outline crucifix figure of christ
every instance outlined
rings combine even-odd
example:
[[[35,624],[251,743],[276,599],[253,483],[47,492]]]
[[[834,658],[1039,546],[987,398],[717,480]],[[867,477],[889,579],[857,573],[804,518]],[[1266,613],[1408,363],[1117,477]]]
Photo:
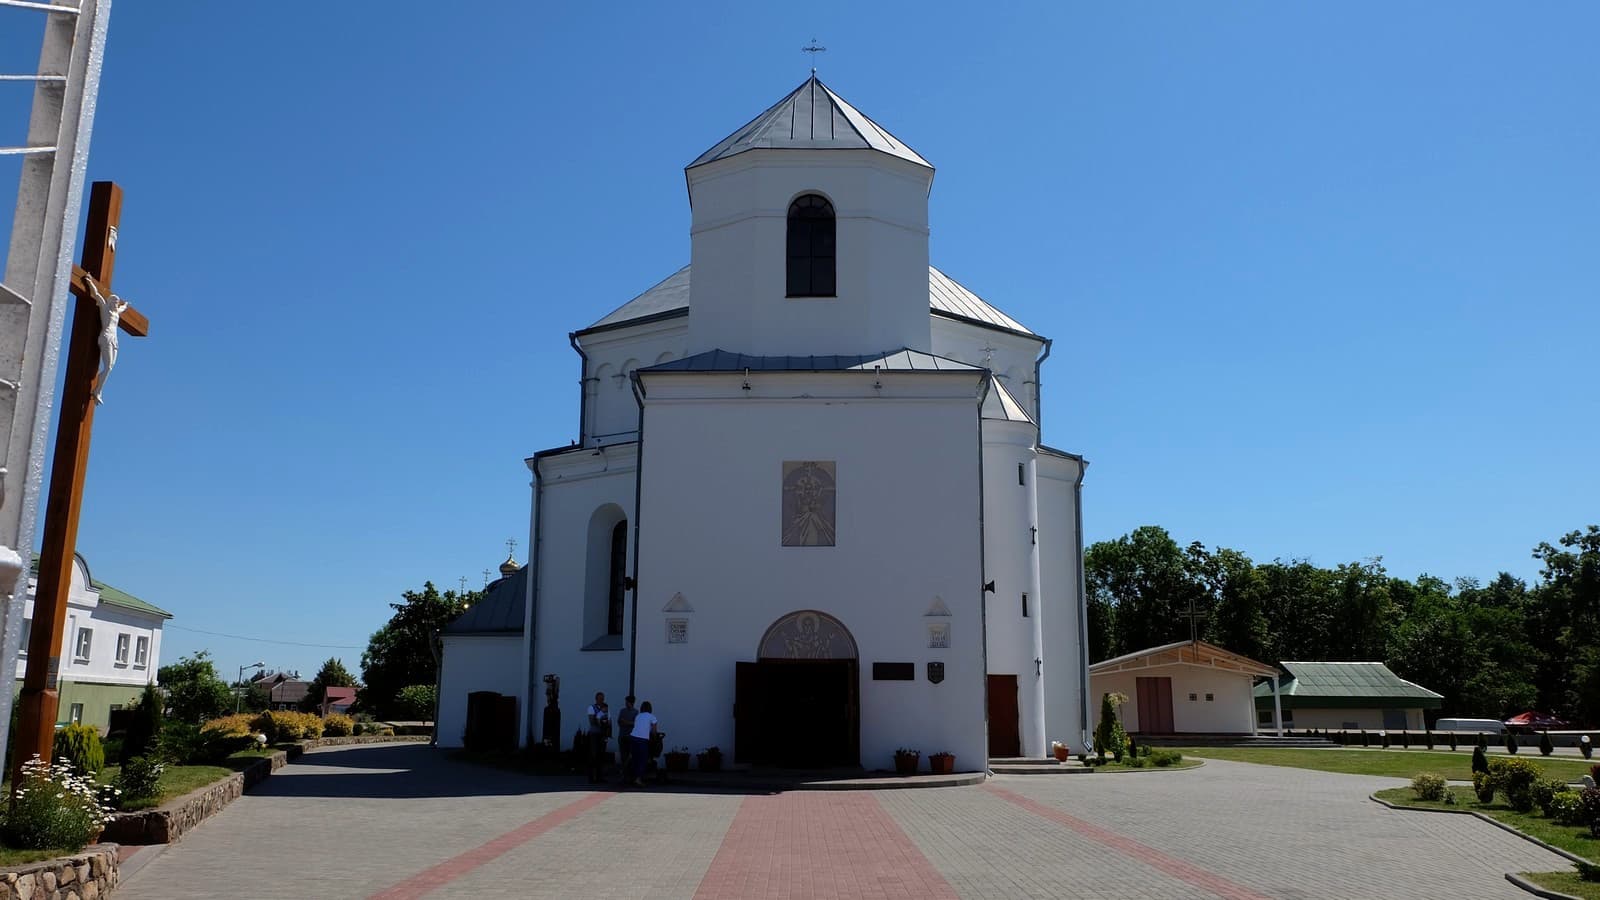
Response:
[[[60,416],[45,516],[26,673],[20,698],[17,734],[12,737],[12,785],[18,785],[20,766],[34,755],[44,760],[51,759],[59,706],[60,660],[94,413],[107,375],[115,359],[117,330],[139,337],[149,334],[148,318],[111,292],[122,192],[114,182],[95,182],[92,187],[87,216],[81,266],[74,266],[69,289],[76,298],[66,360],[66,372],[60,396]]]

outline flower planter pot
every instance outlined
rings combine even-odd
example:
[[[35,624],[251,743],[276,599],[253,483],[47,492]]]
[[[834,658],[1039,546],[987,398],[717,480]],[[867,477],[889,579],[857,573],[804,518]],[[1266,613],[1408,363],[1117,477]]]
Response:
[[[1070,752],[1067,746],[1055,746],[1053,749],[1055,759],[1064,762],[1070,760]]]
[[[895,754],[895,769],[897,774],[902,775],[913,775],[917,773],[920,761],[920,754]]]
[[[946,754],[933,756],[929,758],[930,768],[931,773],[937,775],[947,775],[952,773],[955,760],[955,756]]]
[[[722,762],[722,758],[720,754],[713,754],[701,753],[697,755],[697,770],[705,772],[717,772],[721,770]]]
[[[679,753],[669,752],[664,755],[664,762],[665,770],[669,772],[686,772],[689,768],[690,755],[687,753]]]

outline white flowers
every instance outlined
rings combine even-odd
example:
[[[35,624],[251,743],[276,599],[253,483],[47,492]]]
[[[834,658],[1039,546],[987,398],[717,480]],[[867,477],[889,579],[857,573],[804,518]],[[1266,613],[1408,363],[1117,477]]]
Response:
[[[61,809],[74,808],[82,811],[91,825],[97,828],[110,820],[113,811],[109,799],[113,789],[96,781],[92,776],[78,774],[65,756],[52,766],[35,754],[21,766],[21,783],[16,793],[18,798],[41,794],[45,796],[53,795],[52,800],[46,802]]]

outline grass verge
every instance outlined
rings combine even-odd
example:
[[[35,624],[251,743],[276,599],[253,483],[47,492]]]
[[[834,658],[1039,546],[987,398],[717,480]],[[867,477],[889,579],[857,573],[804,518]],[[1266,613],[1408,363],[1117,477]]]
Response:
[[[1471,748],[1455,751],[1402,751],[1233,747],[1207,747],[1203,748],[1180,748],[1183,755],[1349,774],[1384,776],[1409,779],[1422,772],[1433,772],[1451,780],[1467,781],[1471,779]],[[1575,782],[1588,773],[1591,762],[1580,760],[1536,756],[1532,757],[1548,776]]]
[[[169,765],[163,770],[159,783],[159,791],[156,797],[131,802],[119,811],[130,812],[151,809],[196,790],[218,782],[276,752],[271,748],[258,748],[239,751],[216,765],[179,766]],[[107,784],[114,783],[121,766],[109,765],[102,772],[99,779]]]
[[[1523,878],[1545,889],[1587,900],[1600,900],[1600,882],[1583,881],[1575,870],[1558,872],[1518,873]]]
[[[1600,840],[1589,835],[1587,828],[1579,826],[1563,826],[1538,814],[1538,810],[1528,813],[1516,812],[1502,802],[1483,804],[1478,801],[1470,787],[1459,786],[1450,788],[1457,800],[1455,807],[1447,806],[1441,801],[1423,801],[1416,799],[1410,788],[1396,788],[1378,791],[1375,796],[1397,806],[1416,808],[1468,810],[1483,814],[1541,841],[1591,861],[1600,860]]]
[[[47,849],[41,850],[17,849],[0,847],[0,866],[18,866],[43,860],[72,855],[72,851]]]
[[[1120,762],[1109,761],[1102,765],[1098,764],[1093,767],[1098,771],[1108,773],[1125,772],[1179,770],[1197,767],[1204,764],[1199,760],[1186,757],[1182,761],[1167,766],[1159,767],[1149,763],[1147,758],[1144,766],[1129,766],[1126,761]]]

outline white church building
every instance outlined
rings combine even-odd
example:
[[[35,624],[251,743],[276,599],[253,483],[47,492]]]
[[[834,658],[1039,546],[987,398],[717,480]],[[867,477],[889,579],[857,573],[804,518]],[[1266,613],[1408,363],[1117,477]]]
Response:
[[[467,694],[478,689],[515,693],[521,742],[570,742],[595,691],[606,691],[614,714],[628,692],[652,702],[669,746],[719,747],[734,764],[891,768],[896,747],[955,754],[957,770],[981,770],[989,757],[1046,756],[1052,740],[1082,748],[1090,731],[1080,519],[1084,458],[1045,446],[1040,433],[1040,372],[1052,344],[929,264],[929,200],[934,171],[929,162],[813,77],[685,168],[692,214],[690,264],[570,337],[581,366],[580,433],[575,443],[533,455],[531,547],[519,642],[501,641],[491,664],[485,640],[445,651],[439,744],[459,746]],[[546,711],[548,677],[559,678],[559,728]]]

